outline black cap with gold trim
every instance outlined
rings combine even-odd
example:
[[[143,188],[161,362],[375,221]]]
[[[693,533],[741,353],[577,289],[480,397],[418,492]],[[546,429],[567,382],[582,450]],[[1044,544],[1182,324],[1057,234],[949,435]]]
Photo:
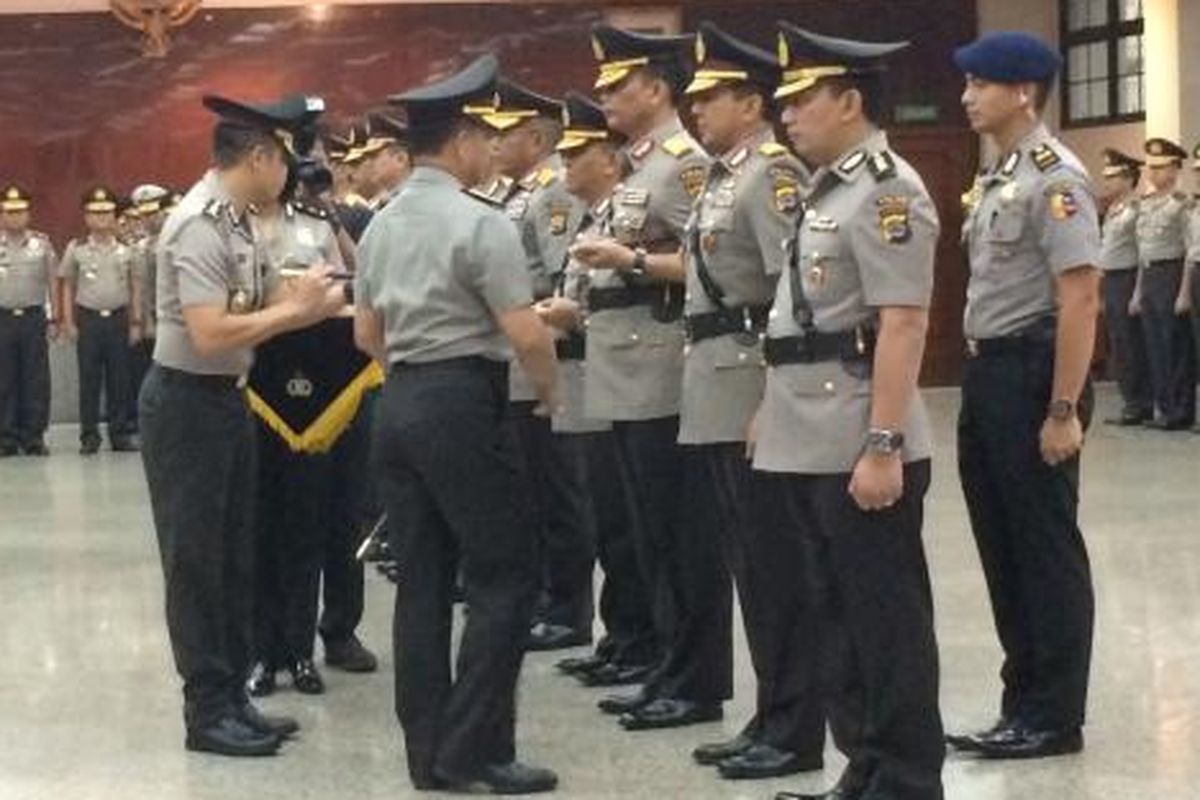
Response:
[[[1149,167],[1180,166],[1189,155],[1184,148],[1172,141],[1161,137],[1156,137],[1147,140],[1145,144],[1146,162]]]
[[[118,197],[111,189],[105,186],[95,186],[83,194],[81,205],[82,209],[89,213],[115,213],[118,209]]]
[[[677,90],[681,90],[687,82],[688,67],[686,61],[686,54],[692,40],[691,35],[665,35],[643,34],[617,28],[607,24],[597,23],[592,27],[592,44],[594,56],[599,65],[599,74],[594,85],[594,89],[606,89],[617,85],[640,68],[653,65],[659,69],[663,75]]]
[[[0,212],[16,213],[30,210],[32,198],[26,190],[16,184],[12,184],[4,187],[0,194]]]
[[[149,215],[163,211],[170,194],[169,190],[156,184],[143,184],[135,188],[131,193],[130,198],[140,215]]]
[[[857,41],[823,35],[780,21],[778,37],[778,60],[783,73],[780,85],[775,94],[776,99],[786,98],[804,91],[826,78],[842,76],[861,76],[883,73],[886,69],[885,58],[910,46],[908,41],[882,43]]]
[[[1102,170],[1102,177],[1108,178],[1119,177],[1133,177],[1145,163],[1114,148],[1106,148],[1102,151],[1104,158],[1104,166]]]
[[[408,138],[408,125],[402,120],[381,112],[374,112],[367,115],[361,126],[359,133],[364,139],[363,143],[355,149],[356,158],[368,157],[380,152],[395,144],[406,145]]]
[[[389,102],[405,109],[410,129],[419,129],[440,126],[465,117],[487,124],[486,117],[494,113],[499,103],[496,88],[500,64],[494,55],[488,54],[480,57],[463,70],[447,78],[389,98]]]
[[[557,121],[563,113],[563,104],[559,101],[526,88],[506,78],[501,78],[498,82],[499,103],[496,111],[485,118],[489,125],[503,132],[516,127],[528,120],[540,117]]]
[[[780,68],[776,58],[769,52],[736,38],[722,30],[713,23],[706,21],[699,26],[695,41],[695,55],[697,67],[690,84],[684,92],[689,95],[700,94],[722,85],[749,83],[773,91],[779,82]]]
[[[245,103],[214,95],[207,95],[201,100],[207,109],[218,115],[223,123],[270,133],[291,157],[297,157],[305,152],[303,147],[310,134],[315,138],[314,121],[325,109],[324,101],[319,97],[293,95],[271,104],[257,104]]]
[[[579,150],[595,142],[611,142],[619,146],[624,143],[625,137],[613,131],[608,127],[605,113],[601,107],[588,97],[577,92],[568,92],[565,96],[562,113],[563,135],[556,149],[560,152],[568,153]]]

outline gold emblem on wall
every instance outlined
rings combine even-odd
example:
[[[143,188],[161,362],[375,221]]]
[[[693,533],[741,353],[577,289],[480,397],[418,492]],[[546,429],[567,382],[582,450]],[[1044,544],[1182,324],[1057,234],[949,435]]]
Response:
[[[143,55],[148,58],[164,58],[170,49],[170,30],[186,25],[200,9],[203,0],[110,0],[110,6],[114,15],[124,24],[138,30],[143,34],[142,49]]]

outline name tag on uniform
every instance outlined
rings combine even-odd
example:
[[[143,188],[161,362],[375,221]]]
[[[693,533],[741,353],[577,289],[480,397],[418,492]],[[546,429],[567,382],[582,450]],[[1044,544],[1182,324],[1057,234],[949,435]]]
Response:
[[[648,205],[649,199],[649,191],[642,189],[625,189],[621,195],[621,204],[629,206],[644,207]]]
[[[811,231],[818,232],[835,232],[839,230],[839,225],[832,217],[818,216],[811,219],[808,226]]]

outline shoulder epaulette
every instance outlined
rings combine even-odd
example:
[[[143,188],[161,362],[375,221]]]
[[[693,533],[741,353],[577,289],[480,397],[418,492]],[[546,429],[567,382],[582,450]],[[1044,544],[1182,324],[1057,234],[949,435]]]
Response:
[[[1035,166],[1044,173],[1061,162],[1061,158],[1053,148],[1047,144],[1043,144],[1033,149],[1030,154]]]
[[[329,212],[325,209],[318,206],[308,204],[300,202],[294,202],[293,205],[296,211],[311,217],[322,220],[329,220]]]
[[[764,156],[771,158],[776,158],[784,155],[788,153],[788,149],[784,146],[776,142],[766,142],[759,146],[759,153]]]
[[[895,176],[897,172],[895,161],[891,154],[887,151],[879,151],[871,156],[869,160],[868,165],[872,175],[878,182],[882,182]]]
[[[536,176],[536,181],[539,186],[544,188],[554,183],[558,176],[557,171],[551,167],[547,166],[539,170]]]
[[[217,198],[213,198],[207,202],[202,211],[203,215],[208,217],[214,220],[218,220],[227,208],[227,203]]]
[[[661,146],[664,151],[676,158],[680,158],[693,151],[694,148],[686,134],[681,133],[671,137],[663,142]]]
[[[485,192],[472,188],[462,188],[463,194],[489,206],[495,209],[503,209],[505,204]]]

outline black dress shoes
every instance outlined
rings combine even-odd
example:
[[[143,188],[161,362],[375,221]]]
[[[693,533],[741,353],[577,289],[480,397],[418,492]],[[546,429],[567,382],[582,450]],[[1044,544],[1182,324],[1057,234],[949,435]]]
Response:
[[[264,662],[260,661],[254,664],[246,683],[246,692],[252,697],[265,697],[273,694],[276,689],[276,670]]]
[[[328,666],[348,672],[355,673],[367,673],[374,672],[378,666],[377,658],[371,651],[367,649],[354,634],[349,639],[339,642],[325,641],[325,662]]]
[[[0,447],[0,458],[5,458],[14,457],[20,454],[19,448],[15,445],[4,445]]]
[[[91,456],[97,454],[100,448],[100,442],[97,440],[89,440],[91,439],[81,442],[80,455],[85,456]]]
[[[291,676],[294,688],[301,693],[315,695],[324,693],[325,687],[323,679],[312,661],[308,659],[301,659],[294,662],[287,668]]]
[[[561,672],[568,675],[580,676],[591,673],[609,663],[608,660],[596,654],[592,654],[587,656],[566,658],[562,659],[555,664],[556,668]]]
[[[715,721],[723,720],[723,707],[721,703],[700,703],[692,701],[664,698],[660,698],[622,716],[618,722],[625,730],[634,731],[674,728]]]
[[[24,454],[28,456],[45,457],[50,455],[49,449],[41,439],[27,443],[23,448]]]
[[[239,716],[229,714],[205,726],[188,730],[184,746],[191,751],[206,752],[235,757],[266,756],[276,754],[280,745],[280,738],[275,734],[260,732]]]
[[[654,665],[623,665],[608,663],[591,672],[577,676],[583,685],[589,687],[612,687],[633,685],[645,682],[654,670]]]
[[[261,733],[274,735],[282,740],[290,738],[300,731],[300,725],[293,717],[265,715],[251,703],[247,703],[238,708],[239,716],[253,729]]]
[[[1084,744],[1082,731],[1078,728],[1062,730],[1036,730],[1023,726],[1019,726],[1012,729],[1006,734],[979,741],[976,751],[983,759],[1006,760],[1034,759],[1079,753],[1083,750]]]
[[[590,632],[578,631],[570,627],[543,622],[534,625],[526,642],[526,651],[541,652],[572,648],[591,644],[592,638]]]
[[[774,800],[859,800],[863,792],[845,789],[839,786],[825,793],[809,794],[786,791],[781,791],[775,794]]]
[[[821,753],[805,757],[761,743],[753,746],[741,753],[722,761],[718,766],[719,774],[724,778],[732,780],[755,780],[781,777],[802,772],[814,771],[824,769],[823,757]]]
[[[476,793],[480,791],[503,795],[517,795],[550,792],[557,788],[559,777],[551,770],[514,762],[502,765],[490,765],[482,769],[477,775],[461,776],[448,773],[435,769],[435,777],[443,786],[433,788],[443,788],[451,792],[466,793]]]
[[[755,742],[743,733],[730,740],[714,743],[701,745],[695,748],[692,753],[693,759],[699,764],[707,766],[715,766],[726,760],[743,753],[754,746]]]
[[[643,689],[632,693],[617,695],[610,695],[601,699],[597,705],[602,712],[612,715],[621,715],[633,712],[649,704],[654,701],[654,697]]]
[[[978,752],[980,747],[983,742],[1010,735],[1017,723],[1013,720],[1000,718],[992,727],[982,731],[964,734],[947,734],[945,738],[948,745],[959,751],[968,752]]]
[[[111,443],[111,448],[113,452],[136,452],[140,451],[140,443],[136,437],[132,436],[120,436],[112,438]]]

